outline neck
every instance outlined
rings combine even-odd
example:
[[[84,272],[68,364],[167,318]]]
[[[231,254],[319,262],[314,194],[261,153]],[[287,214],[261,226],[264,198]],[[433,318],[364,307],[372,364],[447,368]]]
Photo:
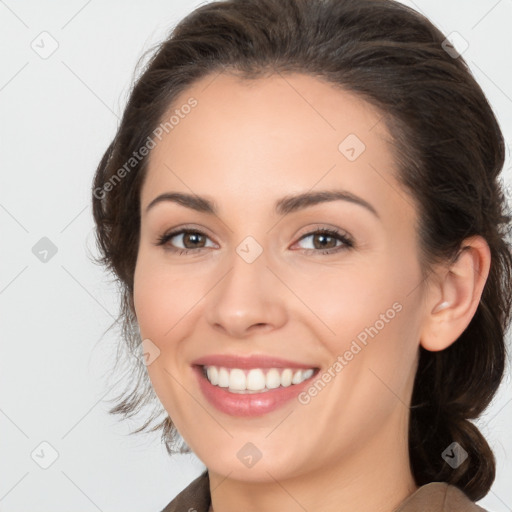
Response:
[[[411,494],[417,489],[410,468],[406,425],[402,425],[401,434],[397,436],[397,425],[392,422],[387,431],[381,430],[359,450],[352,455],[340,456],[334,465],[323,465],[318,469],[308,471],[288,479],[274,479],[269,467],[269,481],[259,482],[241,481],[231,477],[237,472],[229,472],[227,476],[209,470],[212,510],[216,512],[255,512],[263,510],[270,512],[351,512],[355,510],[362,510],[370,512],[390,512],[396,508]]]

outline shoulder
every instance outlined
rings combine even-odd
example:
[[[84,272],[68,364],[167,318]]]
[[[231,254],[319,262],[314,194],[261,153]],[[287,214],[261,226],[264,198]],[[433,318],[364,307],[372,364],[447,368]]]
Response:
[[[466,494],[456,486],[443,482],[431,482],[420,487],[401,504],[394,512],[473,512],[486,512],[484,509],[472,502]]]
[[[208,473],[206,469],[201,475],[194,480],[173,499],[161,512],[208,512],[210,504],[210,494]]]

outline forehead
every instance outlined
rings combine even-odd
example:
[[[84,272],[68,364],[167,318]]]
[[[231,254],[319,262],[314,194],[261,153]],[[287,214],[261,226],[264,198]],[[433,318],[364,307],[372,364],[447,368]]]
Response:
[[[147,175],[142,193],[142,206],[147,205],[156,194],[170,190],[220,197],[240,208],[247,207],[247,201],[260,202],[264,199],[320,188],[342,187],[377,203],[396,199],[398,183],[392,183],[395,166],[388,141],[390,137],[385,126],[383,113],[354,94],[311,76],[299,74],[276,75],[250,80],[222,73],[207,76],[196,82],[178,96],[164,118],[164,122],[173,116],[172,128],[167,130],[151,152]]]

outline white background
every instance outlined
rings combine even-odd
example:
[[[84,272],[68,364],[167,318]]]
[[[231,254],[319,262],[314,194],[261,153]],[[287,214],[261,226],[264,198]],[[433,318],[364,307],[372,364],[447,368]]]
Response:
[[[117,290],[103,270],[91,263],[90,255],[96,255],[90,201],[91,180],[99,160],[114,134],[132,82],[135,64],[144,51],[163,38],[174,24],[201,2],[178,0],[149,0],[129,3],[118,0],[24,1],[0,0],[0,162],[1,176],[0,195],[1,249],[0,284],[1,329],[0,392],[0,511],[159,511],[204,468],[193,455],[168,457],[158,435],[127,436],[131,423],[124,424],[106,413],[116,380],[109,374],[118,340],[114,330],[104,334],[117,313]],[[418,0],[403,2],[425,13],[446,35],[456,30],[470,45],[463,54],[497,114],[507,142],[507,161],[504,174],[511,189],[512,113],[512,0]],[[499,459],[497,478],[490,494],[479,504],[494,512],[512,511],[512,400],[510,369],[496,399],[479,423]],[[40,468],[30,455],[45,440],[58,452],[58,459],[47,469]],[[30,46],[45,30],[59,43],[56,51],[44,60]],[[42,237],[49,237],[58,252],[44,264],[31,251]]]

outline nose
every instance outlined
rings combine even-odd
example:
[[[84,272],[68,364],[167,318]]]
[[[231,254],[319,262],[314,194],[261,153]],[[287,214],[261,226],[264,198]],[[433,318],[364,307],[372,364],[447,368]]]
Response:
[[[234,338],[245,338],[254,333],[270,331],[281,327],[287,322],[287,312],[285,306],[286,297],[284,288],[273,272],[267,268],[267,262],[264,251],[255,261],[249,263],[235,253],[232,260],[232,265],[229,270],[208,295],[208,304],[206,308],[206,318],[209,324],[216,330]]]

